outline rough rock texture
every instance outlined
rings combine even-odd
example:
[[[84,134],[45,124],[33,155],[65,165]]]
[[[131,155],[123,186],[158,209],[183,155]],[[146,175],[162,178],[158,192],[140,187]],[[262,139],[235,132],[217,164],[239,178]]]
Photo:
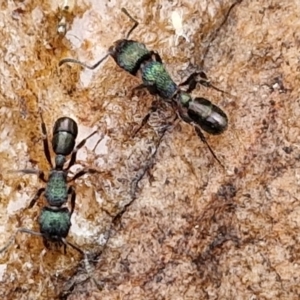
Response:
[[[89,270],[84,264],[80,255],[69,248],[66,256],[61,249],[45,250],[40,237],[19,233],[9,249],[0,255],[0,295],[2,299],[265,299],[300,299],[299,241],[300,213],[298,194],[299,168],[299,51],[300,1],[259,0],[189,1],[95,1],[69,1],[69,12],[58,12],[63,1],[7,0],[0,3],[0,159],[1,163],[0,186],[0,248],[20,226],[38,231],[37,221],[40,209],[44,204],[42,198],[33,209],[26,209],[36,190],[43,185],[35,176],[9,172],[24,168],[37,168],[47,171],[49,167],[43,152],[39,113],[41,108],[50,136],[55,120],[64,115],[73,117],[79,124],[79,141],[97,128],[99,132],[78,155],[80,165],[98,168],[102,174],[87,175],[76,181],[77,202],[68,239],[89,253]],[[141,22],[130,38],[146,43],[149,48],[159,52],[169,72],[179,84],[196,68],[203,68],[213,84],[229,93],[225,94],[199,86],[193,94],[206,97],[224,109],[229,117],[229,129],[220,136],[205,136],[226,170],[221,168],[187,123],[174,121],[176,112],[164,102],[135,137],[130,136],[147,112],[154,98],[145,91],[133,97],[131,90],[140,82],[116,66],[110,58],[93,72],[74,65],[57,66],[60,59],[70,56],[91,64],[103,56],[113,41],[123,37],[132,24],[120,10],[123,5]],[[57,35],[57,24],[64,15],[68,26],[66,36]],[[174,10],[182,16],[182,25],[170,21]]]

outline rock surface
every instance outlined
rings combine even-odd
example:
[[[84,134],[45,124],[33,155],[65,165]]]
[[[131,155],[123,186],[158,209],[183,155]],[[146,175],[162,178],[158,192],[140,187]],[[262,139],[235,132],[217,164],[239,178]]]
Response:
[[[68,240],[89,252],[90,265],[89,276],[80,255],[69,248],[64,256],[62,249],[45,250],[41,238],[19,232],[15,242],[0,257],[0,294],[2,299],[239,299],[298,299],[300,294],[299,246],[300,210],[298,195],[299,165],[299,50],[299,2],[295,0],[231,1],[163,1],[68,1],[69,9],[65,12],[58,10],[65,1],[8,1],[0,3],[0,163],[0,247],[5,244],[18,227],[24,227],[38,231],[38,215],[44,203],[41,198],[33,209],[26,209],[37,189],[43,185],[36,177],[9,171],[27,168],[50,170],[44,155],[39,113],[41,109],[50,137],[55,119],[65,115],[73,117],[79,125],[78,143],[95,129],[99,131],[78,154],[79,164],[98,168],[103,173],[84,176],[75,183],[77,194],[76,207]],[[164,103],[135,137],[130,136],[149,109],[154,98],[145,91],[133,97],[130,92],[140,81],[121,70],[110,58],[92,72],[70,64],[58,68],[58,62],[65,57],[75,57],[91,65],[103,56],[114,41],[123,37],[132,24],[120,10],[124,6],[141,23],[130,38],[146,43],[148,48],[159,52],[168,70],[178,84],[196,68],[203,68],[213,84],[230,94],[226,94],[199,86],[192,95],[206,97],[224,109],[229,117],[229,129],[220,136],[205,136],[215,153],[225,166],[223,170],[189,125],[181,121],[174,121],[176,114],[170,106]],[[56,31],[60,21],[61,27],[66,21],[66,36],[60,35]],[[177,17],[171,21],[174,11]]]

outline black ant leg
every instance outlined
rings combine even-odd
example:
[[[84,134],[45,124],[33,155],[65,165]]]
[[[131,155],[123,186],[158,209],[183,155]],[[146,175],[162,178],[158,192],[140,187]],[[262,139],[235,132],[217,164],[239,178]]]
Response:
[[[68,170],[71,166],[73,166],[76,160],[77,151],[84,146],[87,140],[98,132],[99,131],[94,131],[94,132],[84,139],[76,146],[71,155],[71,157],[68,167],[64,170]]]
[[[44,136],[43,135],[43,140],[44,152],[47,159],[52,169],[53,167],[50,154],[48,139],[46,126],[42,116],[42,114],[40,111],[41,122],[42,132]]]
[[[71,247],[81,254],[83,257],[85,268],[86,271],[88,275],[93,281],[100,291],[104,287],[100,285],[94,277],[92,273],[92,268],[89,262],[89,259],[87,254],[88,253],[83,250],[82,250],[77,246],[70,242],[69,242],[64,238],[61,239],[61,240],[64,245],[64,250],[66,255],[66,247],[67,245]]]
[[[16,230],[16,231],[10,239],[5,246],[0,249],[0,253],[4,252],[14,241],[18,232],[21,232],[30,234],[38,236],[42,236],[42,234],[38,232],[33,231],[25,228],[20,228]]]
[[[44,182],[46,183],[48,181],[45,179],[45,175],[44,172],[40,170],[30,169],[20,169],[22,170],[12,171],[18,173],[20,172],[26,174],[34,174],[38,175],[38,178]]]
[[[81,254],[85,257],[86,257],[86,256],[85,252],[75,245],[70,242],[68,242],[65,238],[61,238],[61,240],[64,245],[64,252],[66,255],[66,246],[68,245],[70,246]]]
[[[77,173],[69,180],[68,179],[68,183],[73,181],[77,179],[85,174],[90,173],[88,174],[92,174],[99,173],[99,171],[95,169],[89,168],[85,168],[83,169]]]
[[[130,97],[133,97],[136,93],[136,92],[144,89],[148,89],[149,86],[144,84],[140,84],[140,85],[134,87],[131,92],[130,95]]]
[[[179,86],[183,86],[188,85],[188,87],[186,91],[188,93],[192,92],[196,87],[197,83],[198,83],[206,87],[212,88],[220,92],[228,94],[224,91],[211,84],[210,81],[207,76],[203,71],[199,71],[201,72],[195,72],[190,75],[185,81],[179,84]]]
[[[154,60],[160,63],[163,63],[161,58],[159,54],[157,53],[159,52],[154,51],[150,51],[150,55],[152,56],[153,55],[154,56]]]
[[[198,125],[193,123],[193,122],[188,115],[187,110],[188,109],[178,104],[177,106],[177,110],[180,117],[185,122],[193,125],[198,136],[201,140],[204,144],[205,143],[211,153],[218,163],[225,169],[224,165],[223,165],[217,157],[208,143],[200,128],[199,129]]]
[[[156,86],[152,84],[153,85],[149,84],[145,84],[143,83],[133,88],[131,92],[129,97],[132,97],[136,95],[137,91],[145,89],[147,89],[150,94],[153,95],[157,95],[158,91]]]
[[[68,195],[72,194],[71,195],[71,206],[70,217],[71,217],[74,211],[75,205],[76,196],[76,192],[74,186],[70,186],[68,190]]]
[[[152,113],[156,111],[158,107],[157,107],[156,103],[153,102],[150,108],[149,107],[149,112],[146,114],[142,120],[142,121],[138,128],[134,130],[133,134],[131,136],[134,138],[137,134],[144,126],[148,121]]]
[[[200,129],[197,125],[194,125],[195,130],[197,134],[203,143],[205,143],[211,153],[216,160],[220,165],[221,167],[225,169],[224,165],[223,165],[217,157],[208,143],[205,137]]]
[[[121,10],[126,16],[130,18],[130,20],[134,22],[134,24],[131,29],[130,29],[126,35],[126,39],[128,39],[131,34],[134,30],[139,24],[139,22],[132,17],[125,8],[121,8]]]
[[[33,199],[31,200],[29,205],[28,208],[32,208],[35,204],[41,195],[45,190],[45,188],[40,188],[36,193]]]
[[[179,86],[183,86],[188,85],[188,87],[186,91],[188,93],[189,93],[195,89],[197,83],[194,77],[194,73],[192,74],[183,82],[178,85]]]

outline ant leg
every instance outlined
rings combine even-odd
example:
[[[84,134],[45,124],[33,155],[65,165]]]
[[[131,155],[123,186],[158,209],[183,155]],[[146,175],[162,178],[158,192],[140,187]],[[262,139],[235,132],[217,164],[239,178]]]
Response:
[[[135,96],[137,91],[145,89],[148,89],[148,85],[142,84],[139,85],[133,88],[130,94],[130,98],[131,97]]]
[[[153,53],[155,57],[155,59],[156,61],[162,63],[162,60],[160,56],[157,52],[155,52]],[[152,51],[150,52],[152,53]]]
[[[224,165],[223,165],[217,157],[208,143],[205,137],[202,132],[198,126],[194,125],[195,130],[197,134],[203,143],[205,143],[211,153],[216,160],[220,165],[221,167],[225,169]]]
[[[188,114],[188,110],[187,107],[185,107],[180,103],[175,102],[174,105],[174,109],[176,109],[179,116],[183,121],[190,124],[192,121],[189,116]]]
[[[207,86],[208,79],[205,73],[203,72],[194,72],[183,82],[179,84],[179,86],[183,86],[188,85],[188,87],[186,91],[188,93],[192,92],[195,88],[197,84],[198,83],[203,84],[201,85]],[[200,79],[198,78],[199,76],[200,74]]]
[[[158,107],[157,108],[157,104],[156,106],[154,102],[150,108],[149,107],[149,112],[146,114],[142,120],[141,124],[139,125],[137,129],[135,129],[132,135],[132,138],[134,138],[137,134],[143,127],[148,121],[152,113],[156,111]]]
[[[107,54],[92,66],[90,66],[78,60],[71,58],[65,58],[59,61],[59,67],[66,63],[74,63],[80,65],[85,68],[92,70],[98,67],[111,53],[109,51]]]
[[[179,86],[183,86],[188,85],[188,90],[187,88],[186,92],[189,93],[195,89],[196,85],[196,81],[194,77],[195,77],[194,74],[196,73],[191,74],[184,82],[183,82],[178,85]]]
[[[192,92],[195,88],[197,84],[198,83],[206,87],[212,88],[220,92],[228,94],[224,91],[211,84],[210,81],[205,73],[206,72],[200,71],[199,72],[195,72],[190,75],[185,81],[179,84],[179,86],[181,86],[188,85],[188,89],[185,91],[188,93]]]
[[[89,262],[89,259],[87,254],[88,253],[83,250],[82,250],[77,246],[70,242],[69,242],[64,238],[61,239],[64,245],[64,248],[65,250],[67,245],[73,248],[74,249],[82,255],[83,255],[83,257],[86,273],[87,271],[88,278],[91,278],[99,290],[103,290],[103,286],[99,284],[92,274],[92,268]],[[66,255],[66,252],[65,253]]]
[[[38,178],[44,182],[46,183],[48,181],[45,179],[45,175],[44,172],[40,170],[30,169],[20,169],[22,170],[12,171],[17,173],[20,172],[26,174],[34,174],[38,175]]]
[[[223,165],[217,157],[208,143],[205,137],[199,127],[195,124],[193,124],[193,122],[188,115],[187,110],[187,109],[182,106],[178,104],[177,106],[177,110],[180,117],[185,122],[193,125],[198,136],[201,140],[204,144],[205,143],[211,153],[218,163],[225,169],[224,165]]]
[[[76,160],[77,151],[84,146],[87,140],[98,132],[99,131],[94,131],[94,132],[80,142],[75,148],[72,152],[71,158],[68,166],[65,170],[68,170],[73,164],[74,166],[74,164]]]
[[[73,181],[82,176],[85,174],[90,173],[90,174],[101,173],[98,170],[90,168],[85,168],[83,169],[77,173],[69,180],[68,179],[68,183]]]
[[[85,257],[86,255],[86,253],[77,246],[72,243],[67,241],[65,238],[61,238],[61,240],[64,245],[64,254],[66,254],[66,246],[68,245],[70,246],[81,254]]]
[[[105,133],[102,133],[101,136],[95,145],[92,151],[95,152],[95,150],[96,150],[98,146],[104,138],[105,137]]]
[[[153,152],[150,157],[142,167],[142,168],[138,170],[130,184],[130,188],[129,193],[131,197],[131,199],[114,217],[112,222],[114,223],[119,220],[126,210],[133,202],[136,198],[136,194],[138,189],[139,182],[141,181],[145,174],[149,173],[151,169],[154,165],[157,152],[164,136],[168,129],[168,126],[164,126],[160,131],[158,141],[156,142],[156,146]]]
[[[133,88],[131,92],[130,97],[133,97],[136,93],[136,92],[140,90],[147,89],[150,94],[152,95],[156,95],[158,94],[158,90],[155,84],[151,83],[147,84],[143,83]]]
[[[34,235],[38,236],[42,236],[43,235],[39,232],[37,232],[24,228],[20,228],[16,230],[16,231],[10,239],[5,246],[0,249],[0,253],[4,252],[14,241],[18,232],[28,233]]]
[[[132,17],[125,8],[121,8],[121,10],[130,20],[134,22],[134,24],[131,29],[130,29],[126,35],[126,39],[128,39],[131,34],[134,30],[139,24],[139,22]]]
[[[43,140],[44,152],[47,159],[52,169],[53,167],[50,154],[48,139],[46,126],[42,116],[42,114],[40,111],[41,122],[42,132],[44,136],[43,135]]]
[[[71,205],[70,218],[72,214],[73,214],[75,206],[76,194],[74,186],[70,186],[68,190],[68,194],[71,194]]]
[[[40,188],[36,193],[33,199],[31,200],[29,205],[28,208],[32,208],[35,204],[36,202],[44,191],[45,191],[45,188]]]
[[[159,52],[154,51],[150,51],[150,56],[154,55],[152,56],[154,56],[154,60],[157,62],[162,63],[162,60],[159,54],[157,53]]]

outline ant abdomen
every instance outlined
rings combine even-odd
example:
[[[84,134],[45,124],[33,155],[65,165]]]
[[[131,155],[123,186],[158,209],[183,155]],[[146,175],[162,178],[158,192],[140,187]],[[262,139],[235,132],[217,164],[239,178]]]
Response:
[[[207,99],[198,97],[193,99],[189,103],[187,111],[188,116],[205,131],[211,134],[216,135],[223,133],[226,129],[228,125],[228,119],[226,114],[217,106]]]
[[[55,123],[53,128],[53,132],[52,145],[54,153],[58,155],[60,154],[66,156],[70,154],[73,150],[75,146],[75,142],[78,132],[78,127],[76,122],[72,119],[68,117],[62,117],[58,119],[57,119]]]

